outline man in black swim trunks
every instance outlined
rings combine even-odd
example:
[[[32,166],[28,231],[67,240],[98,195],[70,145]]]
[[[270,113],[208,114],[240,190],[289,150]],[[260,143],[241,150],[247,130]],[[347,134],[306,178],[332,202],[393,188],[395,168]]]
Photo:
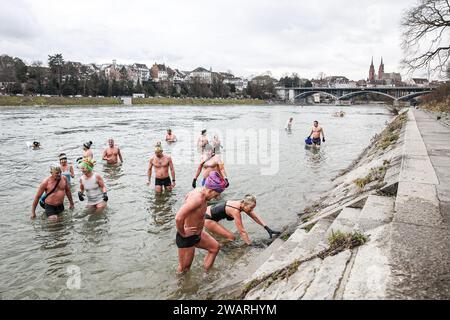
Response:
[[[316,147],[320,147],[321,143],[321,134],[322,136],[322,142],[325,142],[325,137],[323,129],[319,124],[318,121],[314,121],[313,126],[313,127],[309,136],[309,138],[310,138],[312,134],[312,141],[314,146]]]
[[[58,215],[64,211],[64,198],[66,194],[70,204],[70,209],[74,209],[74,204],[68,183],[66,177],[61,175],[61,170],[58,163],[50,167],[51,176],[43,180],[35,196],[32,207],[32,212],[31,217],[33,220],[36,216],[36,208],[40,198],[44,192],[48,195],[45,199],[45,212],[49,220],[56,221],[58,220]]]
[[[175,172],[173,163],[171,157],[163,154],[163,150],[159,142],[155,147],[155,156],[152,157],[149,162],[148,175],[148,181],[147,185],[150,185],[151,183],[152,168],[155,167],[155,191],[158,193],[162,192],[163,185],[166,190],[171,191],[175,186]],[[169,176],[169,167],[171,172],[172,180]]]
[[[195,248],[206,249],[208,252],[204,260],[204,266],[205,270],[210,270],[220,249],[219,243],[210,235],[203,231],[205,220],[205,214],[207,207],[207,201],[217,197],[225,188],[226,182],[217,172],[212,171],[206,180],[204,187],[195,189],[188,193],[185,198],[185,202],[176,215],[175,219],[177,232],[176,237],[176,244],[178,248],[179,265],[177,269],[178,273],[184,273],[190,269],[195,253]]]

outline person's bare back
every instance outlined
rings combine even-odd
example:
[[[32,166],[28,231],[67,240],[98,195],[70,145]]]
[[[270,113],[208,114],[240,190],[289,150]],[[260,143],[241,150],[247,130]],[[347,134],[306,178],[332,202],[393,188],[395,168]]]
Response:
[[[204,195],[199,189],[195,189],[188,193],[185,198],[185,202],[178,212],[175,218],[176,219],[179,214],[186,211],[184,221],[184,229],[178,231],[183,237],[191,236],[195,234],[200,235],[203,229],[205,219],[204,217],[207,207],[207,203],[206,199]],[[182,233],[179,231],[183,231]]]

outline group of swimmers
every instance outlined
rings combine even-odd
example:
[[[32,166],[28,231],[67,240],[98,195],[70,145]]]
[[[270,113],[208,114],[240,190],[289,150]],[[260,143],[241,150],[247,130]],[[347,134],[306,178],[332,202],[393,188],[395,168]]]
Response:
[[[219,155],[222,146],[220,141],[216,135],[212,142],[208,141],[206,129],[202,131],[197,143],[198,150],[201,154],[201,159],[192,182],[193,190],[186,195],[184,203],[175,215],[175,223],[177,232],[175,241],[178,248],[179,263],[178,272],[183,273],[189,270],[195,255],[195,248],[204,249],[208,251],[204,261],[204,266],[207,271],[211,268],[220,249],[219,242],[209,233],[223,237],[228,241],[236,240],[234,234],[219,223],[222,220],[234,221],[241,238],[249,246],[251,241],[243,225],[241,213],[244,213],[266,230],[271,238],[281,233],[271,229],[254,211],[256,204],[256,198],[252,195],[245,195],[242,199],[223,201],[208,207],[208,201],[218,197],[224,190],[230,186],[223,162]],[[44,179],[38,189],[33,201],[31,218],[36,218],[36,210],[38,203],[45,209],[45,213],[50,221],[58,221],[60,215],[64,210],[64,200],[67,195],[70,210],[74,208],[74,203],[71,190],[71,180],[75,177],[73,165],[68,162],[66,154],[62,153],[58,156],[60,163],[50,165],[50,176]],[[82,175],[79,181],[78,197],[81,202],[87,200],[87,207],[98,213],[103,211],[107,207],[108,198],[107,189],[102,176],[94,171],[95,162],[91,147],[93,143],[90,141],[83,144],[83,156],[77,159],[77,163]],[[164,153],[161,142],[157,142],[154,148],[154,154],[149,160],[147,185],[151,185],[153,170],[155,175],[155,192],[159,193],[165,190],[170,191],[176,186],[175,170],[172,158]],[[110,165],[115,165],[123,161],[121,151],[115,144],[113,139],[109,139],[107,148],[103,151],[102,158]],[[167,129],[166,140],[169,144],[178,141],[171,129]],[[201,186],[197,187],[197,180],[202,172]]]

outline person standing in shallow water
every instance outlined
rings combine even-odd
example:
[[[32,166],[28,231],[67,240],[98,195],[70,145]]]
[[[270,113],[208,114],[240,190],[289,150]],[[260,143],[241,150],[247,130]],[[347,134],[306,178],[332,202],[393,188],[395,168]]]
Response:
[[[64,210],[64,197],[67,196],[70,204],[70,209],[74,209],[74,204],[67,180],[64,176],[61,176],[61,170],[58,164],[50,165],[50,170],[51,176],[43,180],[43,181],[39,187],[33,202],[31,217],[33,220],[36,216],[36,208],[39,200],[45,191],[46,195],[44,202],[45,204],[45,213],[49,220],[56,222],[58,220],[59,216]]]
[[[91,149],[90,149],[93,143],[91,142],[93,141],[88,141],[90,142],[85,142],[83,145],[83,157],[78,159],[77,162],[83,158],[88,158],[93,159],[93,153]]]
[[[155,168],[155,191],[161,194],[163,186],[166,190],[171,191],[175,186],[175,172],[173,163],[171,157],[163,154],[163,150],[159,141],[156,145],[154,151],[155,155],[149,159],[148,176],[148,180],[147,185],[151,185],[151,179],[153,167]],[[169,173],[169,168],[172,176],[172,179],[170,178]]]
[[[201,134],[199,138],[198,137],[197,145],[198,151],[201,153],[203,153],[205,147],[208,143],[207,132],[207,130],[205,129],[201,131]]]
[[[117,164],[119,159],[122,164],[123,160],[120,149],[116,147],[113,139],[108,139],[108,143],[109,147],[104,150],[102,157],[102,159],[107,161],[107,163],[112,165]]]
[[[204,261],[204,266],[205,270],[210,270],[220,249],[219,243],[210,235],[203,231],[205,220],[205,214],[207,207],[207,201],[211,200],[215,198],[224,191],[226,182],[217,172],[211,172],[207,179],[204,187],[193,190],[186,195],[184,203],[175,216],[175,220],[177,232],[176,237],[176,244],[178,248],[178,255],[179,263],[177,273],[183,273],[189,271],[195,255],[195,249],[200,248],[208,251]]]
[[[107,190],[106,186],[102,177],[98,173],[94,173],[93,170],[95,163],[92,159],[85,158],[78,164],[83,174],[80,180],[80,191],[78,192],[78,196],[80,201],[84,201],[87,195],[87,208],[95,209],[97,213],[101,212],[106,208],[108,199]],[[84,193],[86,190],[86,196]]]
[[[69,164],[65,153],[61,153],[59,156],[60,164],[61,171],[63,176],[65,176],[68,182],[70,188],[71,179],[75,177],[74,170],[72,164]]]
[[[177,140],[176,136],[173,133],[171,129],[167,129],[166,139],[165,137],[166,142],[176,142]]]
[[[196,172],[195,176],[192,182],[192,187],[196,189],[197,183],[197,179],[201,172],[203,171],[202,187],[203,186],[207,178],[212,171],[218,172],[226,182],[226,187],[229,188],[229,183],[223,162],[219,155],[216,155],[212,146],[208,144],[205,147],[204,152],[202,156],[202,160],[199,165]]]
[[[322,136],[322,142],[325,143],[325,137],[323,129],[319,124],[318,121],[314,121],[312,130],[308,138],[310,138],[312,135],[312,141],[313,145],[317,148],[320,148],[321,144],[321,134]]]

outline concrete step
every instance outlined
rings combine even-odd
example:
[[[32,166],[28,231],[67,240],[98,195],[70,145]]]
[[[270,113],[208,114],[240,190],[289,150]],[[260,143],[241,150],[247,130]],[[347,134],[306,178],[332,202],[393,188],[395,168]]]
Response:
[[[358,218],[355,229],[365,232],[376,228],[380,226],[388,223],[392,221],[394,213],[394,209],[395,197],[387,197],[375,195],[370,195]]]
[[[335,298],[335,294],[339,287],[342,278],[346,268],[347,264],[350,259],[352,254],[350,250],[346,250],[336,255],[325,258],[322,263],[319,270],[314,274],[314,279],[306,290],[306,292],[301,299],[304,300],[331,300]]]
[[[352,232],[359,218],[360,214],[362,210],[358,208],[354,208],[346,207],[342,211],[333,222],[328,229],[325,234],[325,240],[328,240],[329,236],[331,236],[333,232],[342,231],[340,232],[347,233]]]
[[[254,279],[265,275],[288,265],[296,260],[305,258],[313,254],[317,245],[323,238],[325,233],[333,222],[326,219],[322,219],[317,222],[312,229],[308,232],[300,228],[295,231],[287,241],[274,252],[266,262],[259,267],[252,277]]]

